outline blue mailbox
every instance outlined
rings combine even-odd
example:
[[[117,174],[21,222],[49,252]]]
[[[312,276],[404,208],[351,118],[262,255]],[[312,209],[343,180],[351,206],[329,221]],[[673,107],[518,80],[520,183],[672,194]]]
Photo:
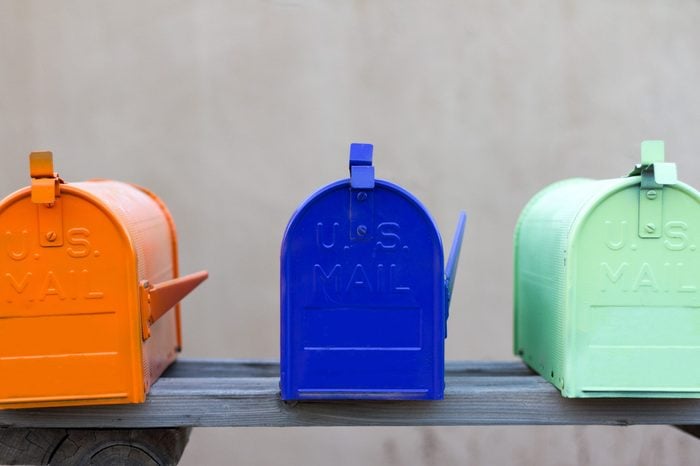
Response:
[[[291,218],[283,239],[281,255],[281,393],[284,400],[339,399],[442,399],[444,391],[444,343],[448,311],[466,219],[461,213],[446,272],[440,234],[430,214],[416,198],[396,184],[375,179],[371,144],[352,144],[350,151],[350,178],[332,183],[315,193],[301,205]]]

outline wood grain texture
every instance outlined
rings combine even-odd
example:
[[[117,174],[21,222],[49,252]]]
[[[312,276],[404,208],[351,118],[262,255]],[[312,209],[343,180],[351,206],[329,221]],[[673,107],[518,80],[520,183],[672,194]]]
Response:
[[[49,463],[53,466],[93,465],[154,466],[169,466],[178,464],[190,437],[191,429],[187,428],[167,428],[165,429],[132,429],[110,430],[67,430],[67,436],[53,454]]]
[[[15,465],[47,465],[62,466],[85,465],[128,465],[139,466],[143,465],[160,466],[177,465],[188,442],[191,430],[187,428],[97,430],[85,429],[54,429],[30,428],[18,429],[0,429],[0,464]]]
[[[268,361],[183,361],[177,363],[154,385],[146,402],[139,405],[0,411],[0,427],[120,428],[260,426],[388,426],[544,424],[590,424],[613,425],[652,424],[700,425],[700,400],[656,399],[564,399],[554,387],[519,362],[450,362],[446,369],[446,392],[444,401],[343,401],[284,403],[279,398],[277,363]]]
[[[7,465],[48,465],[54,452],[67,436],[67,431],[64,429],[10,429],[0,428],[0,464]]]

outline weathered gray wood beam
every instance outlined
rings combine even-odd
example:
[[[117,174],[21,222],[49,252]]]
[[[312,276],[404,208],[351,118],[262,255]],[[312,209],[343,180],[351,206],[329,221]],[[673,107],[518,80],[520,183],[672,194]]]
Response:
[[[0,427],[119,428],[261,426],[382,426],[548,424],[590,424],[613,425],[650,424],[700,425],[700,400],[630,399],[563,399],[555,388],[518,362],[452,362],[447,364],[446,395],[444,401],[348,401],[284,403],[279,398],[277,364],[273,362],[237,361],[180,361],[154,385],[145,404],[139,405],[0,411]]]

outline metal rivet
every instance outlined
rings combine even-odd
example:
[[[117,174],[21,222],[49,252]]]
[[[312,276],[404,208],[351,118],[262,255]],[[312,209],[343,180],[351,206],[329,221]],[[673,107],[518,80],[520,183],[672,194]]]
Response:
[[[56,232],[52,231],[48,231],[45,236],[47,240],[47,241],[52,242],[56,241],[57,237],[57,236]]]
[[[358,236],[365,236],[367,233],[367,227],[364,225],[360,225],[359,227],[358,225],[357,232]]]
[[[653,233],[656,229],[655,225],[653,223],[649,223],[645,225],[645,229],[647,233]]]
[[[646,196],[649,200],[653,200],[657,198],[657,192],[654,190],[648,190],[646,194]]]
[[[363,192],[359,192],[357,195],[357,200],[360,201],[365,201],[367,198],[367,193]]]

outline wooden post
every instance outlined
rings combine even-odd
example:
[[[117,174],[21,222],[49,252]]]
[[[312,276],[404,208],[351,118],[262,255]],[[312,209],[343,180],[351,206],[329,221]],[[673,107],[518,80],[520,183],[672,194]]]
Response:
[[[3,428],[0,431],[0,464],[17,465],[48,465],[105,464],[162,466],[177,465],[189,440],[191,428],[123,429],[94,430],[90,429],[25,429]]]

